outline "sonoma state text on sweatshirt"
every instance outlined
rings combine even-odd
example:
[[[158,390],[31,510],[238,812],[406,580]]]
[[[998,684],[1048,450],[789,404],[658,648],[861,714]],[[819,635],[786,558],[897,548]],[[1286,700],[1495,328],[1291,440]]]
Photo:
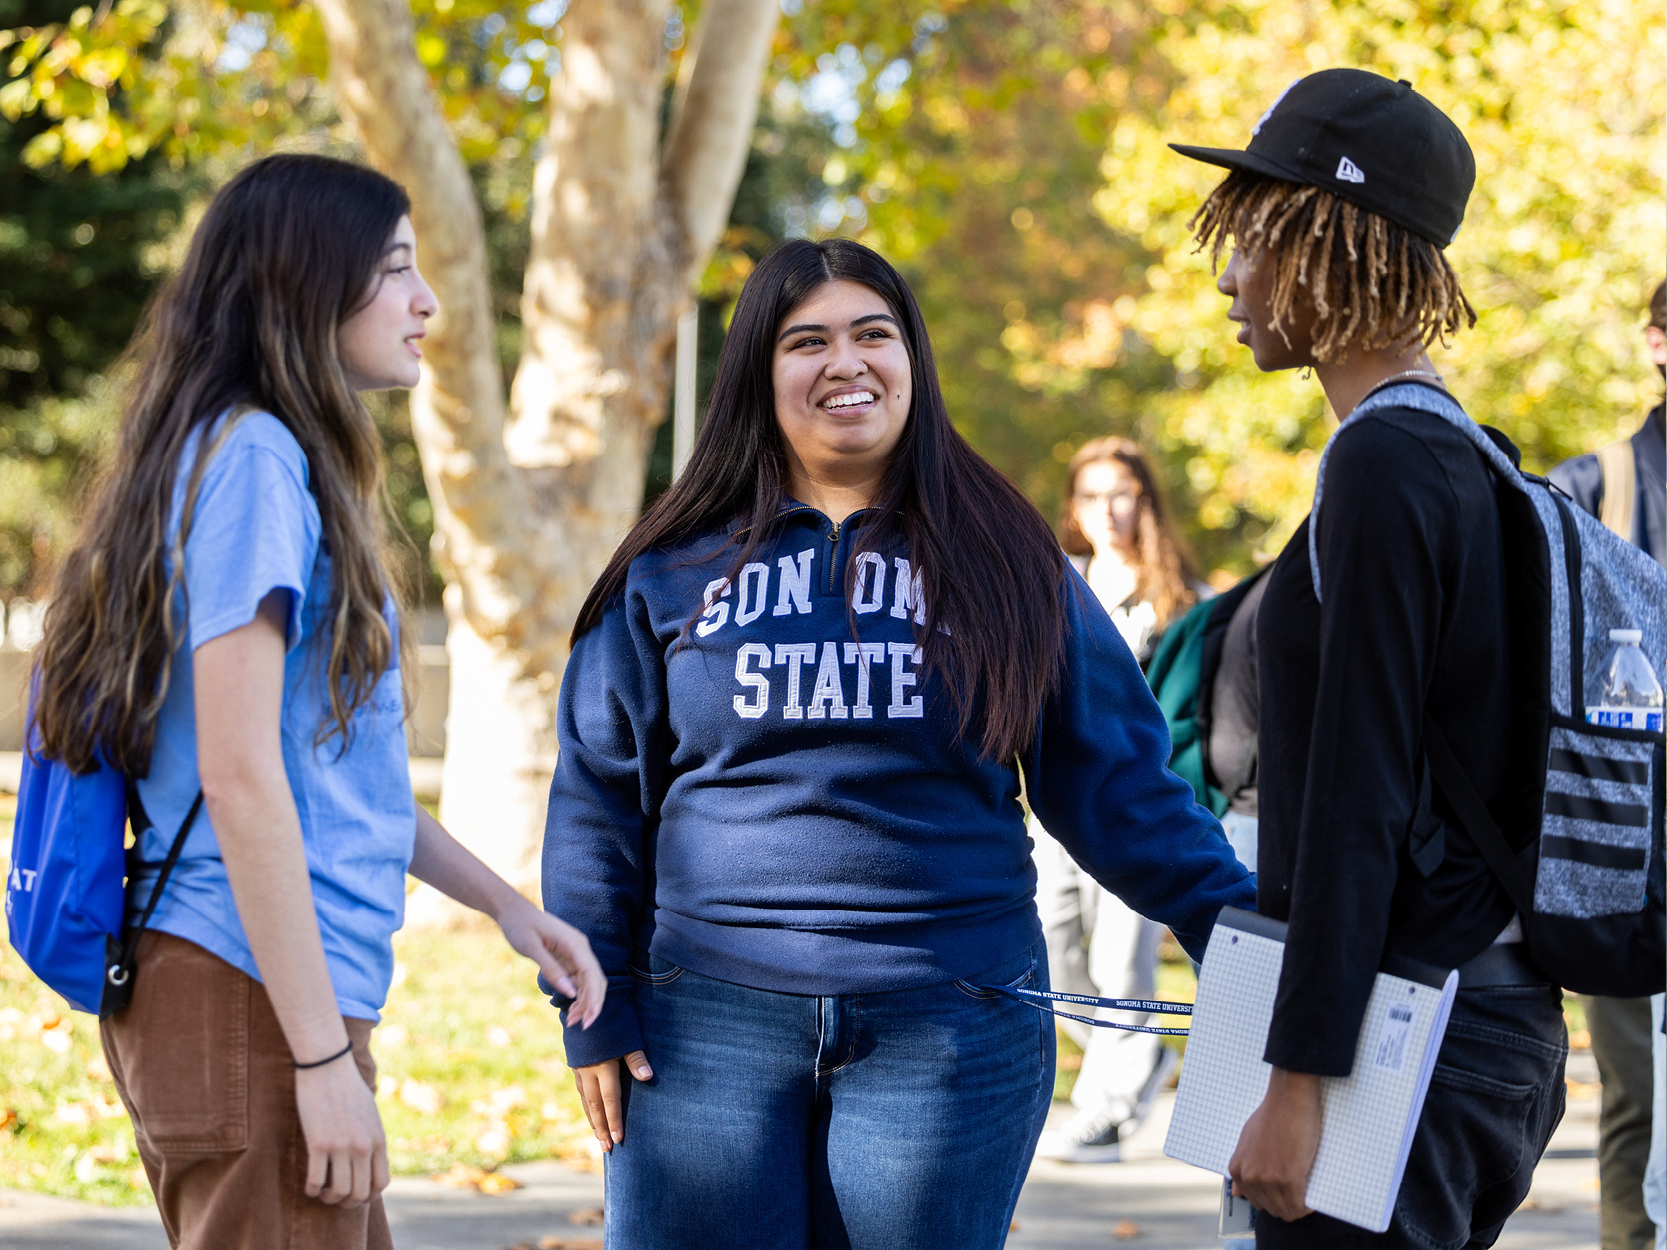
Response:
[[[634,560],[622,595],[572,650],[558,704],[559,762],[552,786],[544,851],[544,904],[587,934],[611,984],[602,1017],[587,1031],[567,1030],[568,1063],[580,1066],[627,1053],[641,1046],[628,963],[642,949],[702,975],[766,990],[815,995],[883,992],[972,977],[1024,950],[1040,936],[1020,786],[1044,825],[1084,867],[1138,911],[1168,926],[1197,959],[1221,906],[1254,907],[1254,884],[1189,786],[1167,770],[1168,729],[1133,657],[1081,576],[1066,567],[1067,667],[1022,760],[988,761],[960,734],[953,699],[924,668],[914,629],[924,620],[920,576],[902,544],[856,553],[854,516],[840,527],[809,507],[793,506],[770,545],[729,579],[736,552],[727,530]],[[858,561],[846,596],[846,563]]]

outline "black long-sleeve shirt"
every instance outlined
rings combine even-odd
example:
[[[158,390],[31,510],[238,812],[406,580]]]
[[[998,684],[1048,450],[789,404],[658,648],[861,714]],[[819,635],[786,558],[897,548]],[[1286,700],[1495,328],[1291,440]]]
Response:
[[[1260,709],[1259,911],[1289,922],[1284,964],[1265,1059],[1281,1069],[1325,1075],[1348,1075],[1375,972],[1388,949],[1444,967],[1455,967],[1487,947],[1510,920],[1514,909],[1466,834],[1445,821],[1445,855],[1426,878],[1412,862],[1409,835],[1420,793],[1421,725],[1426,707],[1490,806],[1505,798],[1510,709],[1502,532],[1492,478],[1479,452],[1453,427],[1431,414],[1390,407],[1347,421],[1329,454],[1317,542],[1324,606],[1314,598],[1306,520],[1271,571],[1258,622]]]

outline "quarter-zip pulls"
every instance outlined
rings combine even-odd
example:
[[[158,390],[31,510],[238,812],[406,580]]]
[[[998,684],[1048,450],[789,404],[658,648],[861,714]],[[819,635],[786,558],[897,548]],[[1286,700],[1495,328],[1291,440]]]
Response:
[[[814,516],[828,525],[825,590],[831,595],[839,589],[839,576],[840,570],[839,551],[842,529],[847,528],[851,520],[868,509],[860,509],[841,521],[834,521],[818,509],[811,506],[795,502],[782,516],[791,516],[802,512]]]

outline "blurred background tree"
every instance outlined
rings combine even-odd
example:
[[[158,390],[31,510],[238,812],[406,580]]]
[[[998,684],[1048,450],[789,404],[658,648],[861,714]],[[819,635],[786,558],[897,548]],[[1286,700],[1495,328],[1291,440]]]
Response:
[[[756,257],[783,235],[851,234],[880,248],[908,273],[927,312],[951,408],[962,429],[1052,516],[1065,460],[1087,437],[1125,432],[1153,446],[1205,567],[1239,572],[1274,551],[1305,510],[1316,455],[1330,428],[1317,386],[1290,375],[1262,378],[1234,345],[1205,265],[1191,251],[1185,223],[1218,174],[1167,151],[1168,140],[1237,145],[1286,81],[1324,65],[1353,64],[1408,79],[1458,119],[1476,149],[1479,179],[1465,228],[1450,251],[1482,320],[1437,357],[1475,414],[1506,429],[1538,469],[1626,430],[1659,388],[1640,351],[1641,302],[1663,267],[1663,23],[1645,0],[1437,3],[1424,0],[1009,0],[1005,3],[781,0],[784,13],[747,167],[724,241],[701,283],[700,395],[705,396],[730,305]],[[167,9],[148,0],[105,5],[102,39],[59,0],[2,0],[0,208],[0,596],[40,585],[107,415],[99,376],[178,242],[166,243],[191,204],[253,153],[284,142],[351,151],[328,89],[317,14],[305,5],[200,3]],[[561,63],[563,0],[498,11],[486,0],[416,0],[418,54],[429,67],[483,207],[505,383],[517,362],[533,168],[546,124],[542,102]],[[425,551],[432,520],[402,398],[383,405],[398,512]],[[700,7],[666,9],[667,92]],[[645,497],[670,481],[670,429],[662,425],[647,465]],[[73,280],[96,273],[97,299],[77,298]],[[417,569],[429,597],[440,589],[433,568]]]

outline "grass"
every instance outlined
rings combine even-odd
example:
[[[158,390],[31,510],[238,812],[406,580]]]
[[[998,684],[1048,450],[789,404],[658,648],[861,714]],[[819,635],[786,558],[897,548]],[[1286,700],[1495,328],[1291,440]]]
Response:
[[[379,1065],[378,1098],[394,1173],[429,1174],[457,1169],[477,1184],[500,1163],[556,1157],[582,1167],[599,1167],[598,1156],[564,1062],[557,1014],[534,986],[534,966],[512,952],[494,932],[400,934],[395,938],[396,978],[372,1046]],[[9,945],[0,944],[0,1186],[118,1205],[148,1203],[152,1198],[134,1145],[134,1135],[101,1052],[96,1019],[70,1010],[66,1002],[34,977]],[[15,798],[0,793],[0,860],[8,854]]]
[[[379,1065],[378,1097],[394,1173],[429,1174],[457,1170],[477,1183],[500,1163],[555,1157],[586,1169],[599,1167],[599,1158],[563,1059],[557,1015],[536,989],[532,965],[510,951],[495,933],[402,933],[395,938],[396,978],[372,1046]],[[122,1205],[150,1202],[150,1190],[136,1153],[133,1132],[104,1062],[94,1018],[70,1011],[65,1001],[36,980],[8,944],[0,945],[0,1186]],[[1157,998],[1190,1003],[1197,988],[1190,962],[1169,942],[1157,970]],[[1081,1049],[1061,1033],[1055,1098],[1068,1098],[1081,1063]],[[0,793],[0,867],[8,859],[15,796]],[[1565,1011],[1572,1043],[1588,1044],[1580,1001],[1565,995]],[[1163,1039],[1184,1056],[1185,1038]],[[1165,1017],[1159,1023],[1183,1025],[1185,1017]]]

